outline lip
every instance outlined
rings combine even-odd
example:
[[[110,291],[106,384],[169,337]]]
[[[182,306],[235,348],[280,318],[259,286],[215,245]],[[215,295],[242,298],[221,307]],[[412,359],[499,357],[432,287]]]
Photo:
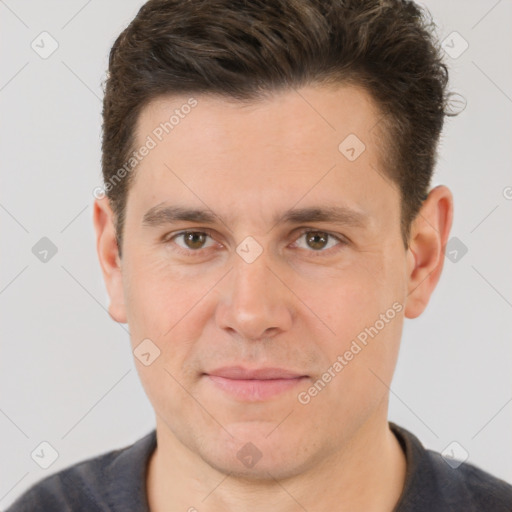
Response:
[[[268,368],[248,369],[238,366],[220,368],[204,374],[204,377],[214,386],[237,400],[250,402],[265,401],[283,393],[297,386],[309,377],[294,371],[280,368]]]

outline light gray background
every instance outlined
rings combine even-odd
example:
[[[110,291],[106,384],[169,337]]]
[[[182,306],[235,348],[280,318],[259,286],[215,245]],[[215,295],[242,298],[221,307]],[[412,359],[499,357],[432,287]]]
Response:
[[[1,162],[0,211],[2,255],[0,269],[1,354],[0,436],[1,440],[0,507],[5,508],[32,483],[75,462],[133,442],[154,427],[153,411],[137,378],[126,328],[113,322],[106,312],[107,297],[97,261],[92,223],[92,190],[101,183],[100,164],[101,88],[111,44],[143,3],[138,0],[83,1],[0,0],[0,49]],[[469,453],[469,461],[512,483],[512,374],[511,370],[512,292],[512,86],[511,1],[437,0],[424,3],[435,16],[441,40],[456,30],[470,45],[457,59],[446,57],[452,72],[452,87],[467,99],[467,109],[446,124],[434,184],[445,183],[454,192],[456,209],[452,233],[469,249],[455,264],[447,259],[442,279],[426,312],[418,320],[406,321],[400,358],[391,391],[390,419],[414,432],[426,446],[442,452],[454,439]],[[29,455],[43,441],[48,441],[60,454],[50,469],[41,469]],[[30,46],[42,31],[48,31],[60,46],[48,59],[42,59]],[[31,248],[45,235],[58,247],[58,253],[45,264],[35,257]]]

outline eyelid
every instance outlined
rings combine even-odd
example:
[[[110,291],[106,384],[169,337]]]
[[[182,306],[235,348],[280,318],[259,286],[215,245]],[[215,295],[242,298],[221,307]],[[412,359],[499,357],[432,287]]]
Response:
[[[294,244],[302,236],[307,233],[321,233],[326,234],[329,238],[333,238],[339,243],[335,246],[325,250],[318,250],[316,251],[312,249],[306,252],[309,252],[318,255],[325,255],[330,254],[333,249],[336,251],[336,247],[337,247],[344,246],[349,244],[349,240],[345,236],[340,234],[336,234],[329,231],[312,227],[308,227],[304,228],[297,228],[301,231],[294,237]]]
[[[205,228],[193,228],[189,229],[185,229],[172,233],[168,233],[162,237],[163,243],[168,243],[173,242],[175,238],[191,233],[197,233],[206,235],[214,241],[220,244],[215,238],[212,234],[212,230]],[[204,249],[199,249],[195,251],[191,250],[186,252],[195,252],[197,253]],[[178,246],[181,250],[186,250],[179,246]]]
[[[344,235],[340,233],[335,233],[325,229],[313,227],[305,226],[307,227],[301,227],[296,229],[299,231],[298,236],[300,236],[306,233],[311,232],[315,232],[324,233],[340,241],[340,242],[344,242],[348,243],[349,239]]]

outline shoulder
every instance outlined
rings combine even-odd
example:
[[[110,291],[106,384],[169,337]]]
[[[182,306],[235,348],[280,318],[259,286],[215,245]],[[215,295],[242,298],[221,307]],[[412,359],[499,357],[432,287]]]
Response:
[[[122,510],[121,503],[139,501],[143,503],[145,499],[145,474],[147,461],[156,444],[156,432],[152,431],[132,445],[111,451],[80,462],[47,477],[36,483],[17,499],[6,512],[65,511],[89,511]]]
[[[83,461],[44,478],[29,488],[6,512],[23,512],[42,510],[62,511],[67,510],[109,510],[104,500],[105,475],[112,462],[122,450],[114,450],[94,458]]]
[[[451,467],[443,458],[441,454],[427,449],[426,454],[437,474],[437,483],[442,493],[450,503],[462,503],[467,504],[469,510],[485,510],[491,512],[512,512],[512,485],[469,463],[463,463],[455,468]]]
[[[406,456],[407,465],[404,489],[395,512],[425,511],[452,512],[512,512],[512,486],[506,482],[469,463],[461,463],[445,459],[441,454],[431,450],[425,449],[419,440],[407,430],[390,422],[391,429],[399,441]]]

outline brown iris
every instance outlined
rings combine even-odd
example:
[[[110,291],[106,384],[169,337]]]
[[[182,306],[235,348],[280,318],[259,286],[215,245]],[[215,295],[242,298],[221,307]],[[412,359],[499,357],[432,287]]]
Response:
[[[197,232],[188,232],[183,234],[184,239],[185,243],[189,248],[194,249],[201,249],[204,244],[206,240],[207,235],[205,233]]]
[[[318,250],[324,248],[328,241],[328,234],[321,232],[314,231],[306,233],[306,238],[307,244],[313,249]]]

